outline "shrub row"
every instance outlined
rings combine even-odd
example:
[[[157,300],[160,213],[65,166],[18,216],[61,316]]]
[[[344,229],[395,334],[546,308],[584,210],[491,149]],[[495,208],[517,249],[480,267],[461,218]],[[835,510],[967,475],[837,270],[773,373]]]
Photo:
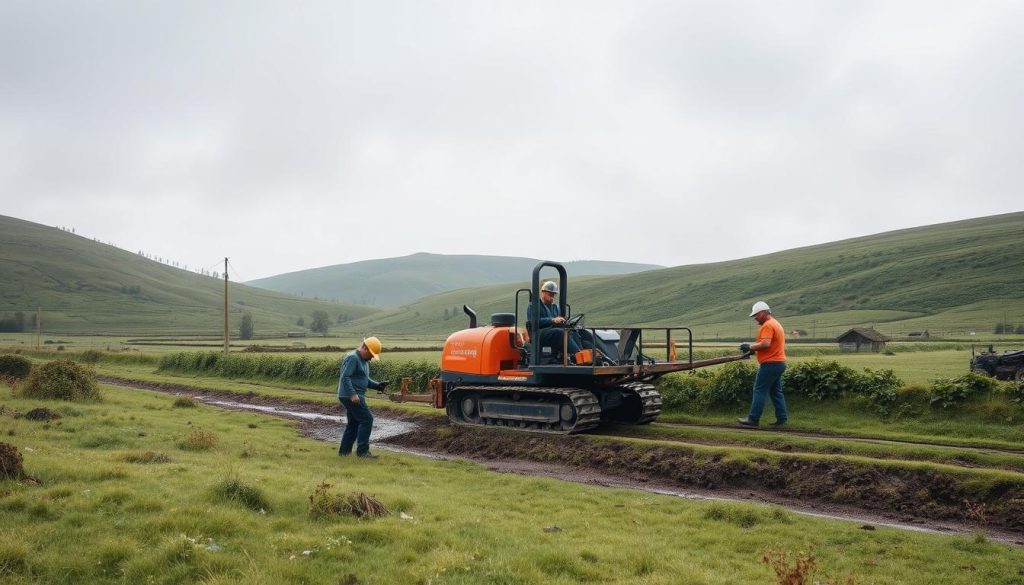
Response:
[[[270,380],[321,385],[336,383],[339,376],[341,358],[312,358],[305,356],[295,358],[266,354],[226,354],[215,352],[178,352],[164,355],[159,361],[158,370],[230,378]],[[379,381],[388,380],[393,382],[392,389],[398,389],[401,378],[410,376],[412,380],[411,390],[418,391],[425,389],[429,379],[441,376],[439,365],[423,361],[391,361],[387,359],[371,362],[370,369],[371,377]]]
[[[1024,406],[1024,385],[1001,384],[995,380],[978,374],[970,373],[954,378],[935,380],[930,386],[906,385],[890,370],[872,370],[866,368],[860,372],[834,361],[813,360],[788,367],[783,379],[784,390],[788,396],[800,396],[815,400],[834,400],[844,396],[859,396],[864,398],[872,410],[884,416],[897,415],[910,409],[915,405],[926,404],[936,408],[952,408],[973,398],[1004,392],[1010,400]],[[741,406],[749,403],[757,367],[749,362],[733,362],[712,370],[699,370],[691,373],[666,376],[658,384],[666,409],[699,411],[716,406]]]

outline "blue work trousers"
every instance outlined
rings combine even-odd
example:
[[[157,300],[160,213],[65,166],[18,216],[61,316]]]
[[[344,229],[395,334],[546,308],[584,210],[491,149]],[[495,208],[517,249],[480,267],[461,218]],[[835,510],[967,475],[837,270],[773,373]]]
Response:
[[[753,389],[753,398],[748,418],[752,421],[759,421],[765,406],[766,400],[769,395],[775,410],[776,421],[785,422],[788,418],[788,413],[782,387],[782,379],[786,366],[785,362],[768,362],[760,365],[757,372]]]
[[[541,330],[540,341],[540,346],[551,348],[551,356],[553,357],[561,355],[563,344],[563,335],[566,330],[560,327],[549,327]],[[573,331],[569,331],[567,345],[569,355],[572,356],[580,350],[580,346]]]
[[[351,397],[343,397],[338,399],[345,408],[346,420],[346,426],[340,440],[339,455],[347,455],[352,452],[353,444],[356,444],[356,454],[364,454],[369,452],[369,441],[374,419],[364,396],[360,396],[359,402],[353,403]]]

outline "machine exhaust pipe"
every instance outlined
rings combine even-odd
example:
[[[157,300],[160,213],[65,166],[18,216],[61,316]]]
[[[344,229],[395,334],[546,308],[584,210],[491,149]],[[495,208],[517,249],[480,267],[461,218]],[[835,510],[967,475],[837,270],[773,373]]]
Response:
[[[476,312],[467,305],[463,305],[463,310],[470,320],[469,324],[469,328],[477,328],[477,316]]]

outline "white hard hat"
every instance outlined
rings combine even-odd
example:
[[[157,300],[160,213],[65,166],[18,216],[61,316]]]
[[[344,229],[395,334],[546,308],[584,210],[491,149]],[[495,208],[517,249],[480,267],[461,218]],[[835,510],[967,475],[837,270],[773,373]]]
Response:
[[[757,301],[753,306],[751,312],[749,316],[752,317],[758,313],[762,311],[766,311],[771,313],[771,309],[767,303],[763,301]]]
[[[549,292],[553,294],[559,294],[559,289],[556,283],[552,281],[547,281],[542,284],[541,290]]]

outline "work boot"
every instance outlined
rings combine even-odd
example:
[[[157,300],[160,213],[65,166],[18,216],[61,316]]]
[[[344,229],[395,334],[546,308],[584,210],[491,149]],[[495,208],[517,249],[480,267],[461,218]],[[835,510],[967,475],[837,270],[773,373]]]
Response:
[[[357,457],[361,458],[370,459],[379,459],[378,455],[370,453],[371,452],[367,452],[365,453],[357,453]]]
[[[757,428],[759,426],[759,422],[757,420],[753,420],[748,417],[738,419],[738,424],[743,427],[753,428]]]
[[[781,420],[783,421],[776,421],[770,424],[771,427],[775,429],[780,429],[785,426],[787,422],[786,420]]]

